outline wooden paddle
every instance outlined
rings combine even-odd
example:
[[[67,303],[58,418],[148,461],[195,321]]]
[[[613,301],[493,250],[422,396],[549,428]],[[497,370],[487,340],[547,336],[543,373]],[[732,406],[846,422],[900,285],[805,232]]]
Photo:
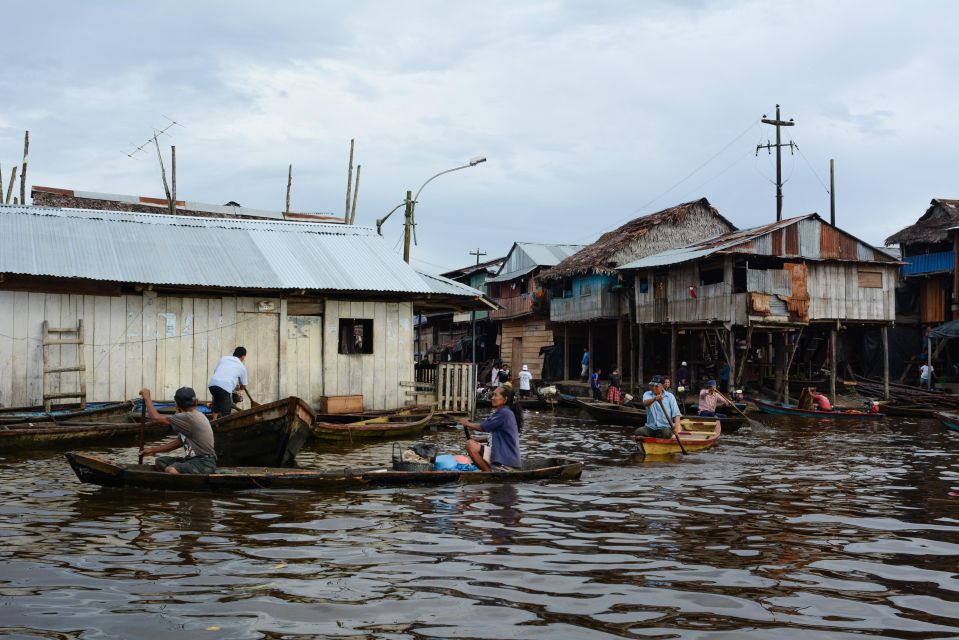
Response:
[[[146,400],[144,397],[142,400],[140,429],[139,436],[139,449],[138,464],[143,465],[143,456],[142,452],[145,442],[146,407]]]
[[[745,418],[750,426],[754,428],[757,426],[761,428],[765,428],[765,425],[749,417],[741,410],[729,399],[725,396],[717,389],[716,393],[741,415]]]
[[[255,408],[261,405],[261,403],[256,402],[251,396],[248,389],[244,386],[244,391],[246,394],[251,403],[251,407]]]
[[[689,455],[684,445],[679,437],[678,431],[673,430],[673,435],[677,442],[683,455]],[[657,397],[656,400],[659,404],[662,410],[667,421],[669,421],[669,415],[664,406],[662,402],[661,398]]]

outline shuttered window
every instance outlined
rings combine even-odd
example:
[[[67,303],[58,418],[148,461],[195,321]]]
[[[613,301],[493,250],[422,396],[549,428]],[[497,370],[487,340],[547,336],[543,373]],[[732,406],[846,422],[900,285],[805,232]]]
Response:
[[[859,269],[858,274],[858,283],[860,288],[883,288],[882,272],[878,270],[867,270]]]

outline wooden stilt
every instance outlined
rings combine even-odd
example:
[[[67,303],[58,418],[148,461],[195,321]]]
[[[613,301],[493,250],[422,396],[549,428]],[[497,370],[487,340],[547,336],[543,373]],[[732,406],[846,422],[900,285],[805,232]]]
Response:
[[[617,348],[616,362],[611,369],[614,367],[620,367],[622,374],[623,364],[623,342],[622,338],[623,320],[621,315],[617,320],[616,331],[616,350]]]
[[[646,380],[644,370],[644,342],[645,332],[642,325],[637,325],[637,332],[638,336],[637,345],[637,376],[638,380],[637,387],[637,391],[645,386]]]
[[[676,379],[677,363],[677,347],[678,333],[676,324],[671,325],[670,341],[669,364],[669,375],[672,381]]]
[[[890,374],[889,357],[888,334],[888,327],[884,326],[881,329],[883,349],[884,371],[884,399],[889,400],[890,396]]]
[[[837,403],[836,396],[836,378],[838,365],[837,356],[837,330],[834,326],[830,331],[830,394],[831,400],[834,405]]]
[[[594,363],[595,361],[593,349],[593,327],[592,322],[588,322],[588,356],[587,379],[588,381],[594,369]]]
[[[570,359],[569,346],[568,324],[564,324],[563,336],[564,354],[563,377],[564,380],[569,380],[569,363]]]
[[[731,325],[728,331],[728,341],[729,349],[728,364],[730,368],[729,386],[726,390],[727,393],[731,393],[735,387],[735,381],[737,368],[736,365],[736,352],[734,328]]]

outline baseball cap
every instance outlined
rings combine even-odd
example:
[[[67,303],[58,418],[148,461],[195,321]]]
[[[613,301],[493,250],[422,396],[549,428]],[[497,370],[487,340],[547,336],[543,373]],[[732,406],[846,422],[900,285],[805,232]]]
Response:
[[[716,380],[709,380],[707,383],[707,387],[717,388],[717,384]]]
[[[194,390],[190,387],[181,387],[174,393],[174,400],[177,405],[182,408],[186,408],[195,407],[197,404],[197,398]]]
[[[659,375],[653,375],[649,383],[651,385],[661,385],[665,382],[663,376]]]

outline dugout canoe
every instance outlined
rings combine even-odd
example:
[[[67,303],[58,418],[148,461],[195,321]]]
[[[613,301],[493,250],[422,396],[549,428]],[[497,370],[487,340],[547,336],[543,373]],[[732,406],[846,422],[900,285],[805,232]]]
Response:
[[[307,469],[283,469],[256,467],[224,467],[211,474],[169,474],[157,471],[151,465],[118,464],[97,456],[68,451],[66,458],[81,482],[110,487],[146,488],[176,491],[199,491],[265,489],[348,489],[379,486],[490,482],[523,482],[549,480],[574,480],[581,476],[583,466],[581,462],[560,458],[537,458],[527,460],[521,470],[488,472],[440,471],[406,472],[393,470],[387,466],[337,469],[333,470]]]
[[[646,410],[638,408],[601,401],[576,398],[576,405],[584,410],[599,423],[639,427],[646,424]]]
[[[721,433],[721,426],[715,418],[708,418],[691,417],[680,420],[682,429],[678,434],[683,446],[687,452],[702,451],[715,445],[719,440]],[[659,438],[644,436],[634,436],[644,454],[650,456],[659,455],[682,454],[682,449],[676,438]]]
[[[236,412],[212,422],[216,452],[218,463],[227,466],[245,464],[284,467],[292,465],[297,454],[309,436],[314,414],[309,405],[298,397],[292,396],[285,399],[261,405],[244,411]]]
[[[431,406],[425,415],[419,415],[410,411],[387,415],[350,423],[314,422],[311,431],[312,436],[318,439],[332,441],[344,441],[397,438],[419,434],[431,423],[436,409]]]
[[[49,422],[0,425],[0,451],[63,446],[73,446],[77,444],[116,439],[131,439],[140,435],[141,425],[131,420],[125,423],[119,422],[75,422],[53,423]],[[144,433],[152,435],[163,433],[170,429],[167,425],[147,422],[144,426]]]
[[[935,412],[935,416],[943,425],[946,429],[959,432],[959,413],[947,412]]]
[[[759,410],[765,413],[775,415],[783,415],[816,419],[881,419],[885,417],[885,413],[875,413],[853,409],[838,409],[830,411],[824,411],[800,409],[795,405],[790,405],[779,403],[771,403],[756,399],[753,401]]]
[[[133,401],[123,401],[121,402],[109,402],[87,403],[85,407],[81,409],[78,405],[61,406],[49,412],[44,411],[42,406],[0,408],[0,424],[10,424],[77,421],[84,422],[105,422],[115,419],[123,420],[130,412],[133,407]]]

